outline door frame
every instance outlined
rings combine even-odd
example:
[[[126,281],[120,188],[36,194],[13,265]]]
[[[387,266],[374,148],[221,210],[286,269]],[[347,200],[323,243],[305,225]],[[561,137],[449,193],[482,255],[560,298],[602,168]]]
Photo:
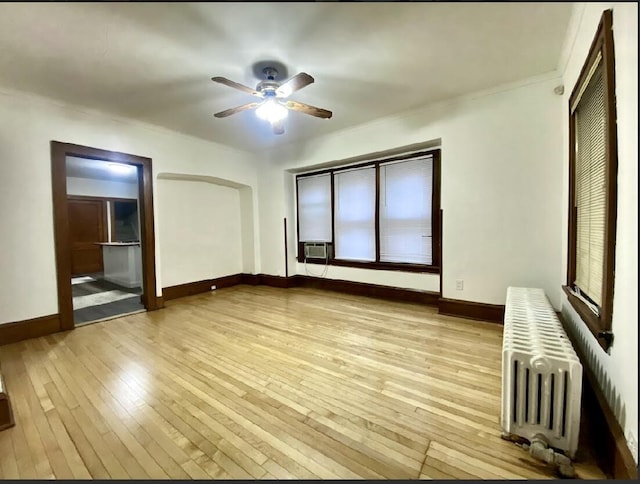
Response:
[[[160,308],[156,294],[155,245],[154,227],[152,174],[152,159],[145,157],[51,140],[51,153],[53,220],[57,274],[58,301],[60,324],[60,330],[69,330],[74,328],[71,280],[71,252],[68,217],[66,171],[66,160],[67,156],[133,165],[137,168],[139,208],[140,213],[143,286],[142,303],[148,312]]]

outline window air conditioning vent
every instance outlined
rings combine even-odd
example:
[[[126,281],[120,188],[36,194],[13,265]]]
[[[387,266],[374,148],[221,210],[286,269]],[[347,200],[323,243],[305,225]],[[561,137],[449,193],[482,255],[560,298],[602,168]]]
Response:
[[[305,258],[310,259],[327,259],[327,246],[326,242],[304,242],[304,250]]]

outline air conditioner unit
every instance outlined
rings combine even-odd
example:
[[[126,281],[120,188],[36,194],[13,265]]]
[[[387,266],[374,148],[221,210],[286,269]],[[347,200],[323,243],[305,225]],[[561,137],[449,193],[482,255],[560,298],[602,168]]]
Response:
[[[310,259],[327,259],[327,242],[304,242],[304,252],[305,258]]]

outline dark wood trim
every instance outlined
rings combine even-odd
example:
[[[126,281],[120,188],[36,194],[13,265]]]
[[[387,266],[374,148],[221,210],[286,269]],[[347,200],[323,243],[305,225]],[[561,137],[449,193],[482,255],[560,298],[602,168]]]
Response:
[[[432,266],[440,268],[439,272],[441,273],[442,262],[441,255],[442,238],[441,227],[441,167],[441,150],[433,150],[433,172],[432,209]]]
[[[219,289],[233,286],[241,283],[242,278],[242,274],[235,274],[229,276],[192,282],[163,288],[162,292],[162,296],[165,302],[171,300],[183,297],[212,291],[212,285]]]
[[[443,245],[442,241],[443,235],[443,211],[441,208],[439,211],[438,223],[439,229],[439,238],[438,251],[440,264],[439,277],[439,297],[442,298],[443,292],[443,264],[442,249]]]
[[[257,284],[251,284],[254,285],[266,285],[272,287],[283,288],[287,288],[296,287],[299,283],[298,276],[284,277],[265,274],[257,274]]]
[[[297,285],[303,287],[308,287],[336,291],[344,293],[397,301],[418,303],[433,306],[437,306],[438,294],[434,292],[409,289],[371,284],[351,281],[313,277],[304,275],[296,275],[298,280]]]
[[[603,301],[601,319],[604,323],[604,330],[611,331],[612,327],[615,258],[615,247],[617,212],[617,189],[618,157],[615,91],[614,42],[612,28],[612,10],[607,10],[602,13],[603,57],[603,71],[605,90],[607,140],[605,172],[606,186],[606,224],[604,242]]]
[[[110,223],[108,233],[108,239],[109,243],[114,241],[114,237],[113,237],[115,230],[114,228],[116,223],[115,213],[115,209],[114,209],[113,203],[109,209],[109,213]],[[141,296],[141,303],[143,303],[142,298]],[[107,204],[110,202],[106,202]]]
[[[307,264],[331,265],[336,266],[357,268],[375,270],[383,270],[407,272],[432,273],[436,274],[440,272],[439,266],[427,266],[415,264],[404,263],[382,262],[357,261],[345,260],[330,258],[327,263],[324,259],[307,259]],[[304,262],[304,258],[298,261],[300,262]]]
[[[251,285],[255,286],[256,285],[260,285],[260,275],[256,274],[249,274],[243,273],[242,275],[241,273],[241,278],[240,283],[243,284]],[[277,276],[272,276],[275,277]]]
[[[440,314],[460,317],[470,319],[498,323],[503,324],[504,320],[505,306],[501,305],[489,304],[470,301],[456,300],[454,299],[440,298],[438,302],[438,313]]]
[[[602,391],[593,370],[587,365],[588,360],[580,343],[576,340],[561,313],[557,313],[574,348],[583,366],[582,414],[581,419],[587,431],[584,438],[588,440],[599,466],[608,477],[616,479],[638,480],[638,468],[628,447],[624,433]]]
[[[295,287],[297,284],[297,276],[284,277],[265,274],[241,274],[240,284],[244,284],[256,286],[257,285],[264,285],[281,288],[286,288]]]
[[[153,201],[153,184],[152,161],[150,158],[141,158],[142,163],[137,165],[138,178],[139,184],[139,208],[142,256],[143,281],[144,285],[143,296],[145,299],[144,304],[147,310],[151,311],[159,309],[157,305],[156,271],[155,264],[155,235]]]
[[[89,196],[81,195],[67,195],[67,199],[76,199],[80,200],[84,199],[89,200],[93,200],[114,201],[137,202],[137,199],[133,198],[110,197]]]
[[[164,288],[163,295],[165,301],[196,294],[210,292],[212,284],[217,288],[230,287],[238,284],[257,285],[265,285],[279,288],[310,287],[390,300],[419,303],[434,306],[438,303],[438,294],[434,292],[416,290],[334,279],[319,278],[303,275],[297,275],[286,277],[263,274],[237,274],[221,278],[205,280]]]
[[[617,176],[618,168],[615,90],[614,42],[612,28],[613,18],[611,8],[603,12],[588,54],[569,99],[569,181],[567,285],[573,286],[576,276],[577,215],[575,185],[576,156],[575,151],[576,134],[575,117],[575,106],[589,73],[597,58],[598,54],[602,55],[602,67],[604,87],[606,124],[605,155],[606,155],[605,174],[606,197],[605,202],[606,221],[604,238],[603,283],[602,303],[599,317],[593,315],[581,300],[568,293],[570,304],[574,307],[604,350],[607,351],[613,338],[611,333],[612,323],[614,281],[615,259],[615,242],[617,211]]]
[[[580,318],[594,336],[602,348],[603,348],[606,352],[613,342],[613,338],[611,334],[602,330],[600,321],[596,315],[578,298],[573,294],[568,286],[563,286],[562,288],[566,295],[569,302],[578,314]]]
[[[69,231],[66,177],[66,161],[67,149],[64,143],[52,141],[51,146],[52,183],[53,221],[57,275],[58,309],[60,317],[59,328],[70,329],[74,328],[71,282],[71,248],[69,240]]]
[[[576,179],[575,172],[575,155],[569,155],[569,196],[568,219],[568,235],[567,274],[566,285],[570,286],[574,284],[576,272],[576,259],[577,229],[577,208],[575,205],[575,199],[576,195],[575,190]],[[575,145],[575,130],[574,125],[575,121],[573,117],[570,117],[569,141],[571,151]]]
[[[21,321],[0,324],[0,346],[17,342],[28,339],[52,334],[63,330],[60,319],[58,314],[55,314]]]
[[[156,296],[156,305],[158,309],[164,308],[165,306],[165,300],[163,296]]]
[[[155,241],[153,211],[152,164],[150,158],[56,141],[51,142],[52,191],[58,298],[59,313],[61,330],[74,329],[71,287],[71,249],[69,245],[69,229],[67,209],[66,156],[73,156],[97,160],[117,162],[136,166],[138,175],[139,203],[141,238],[143,282],[143,304],[147,310],[157,310],[155,256]]]
[[[638,480],[638,470],[632,455],[629,449],[622,429],[615,417],[599,387],[593,384],[589,376],[591,372],[583,366],[585,370],[583,377],[583,385],[582,406],[585,418],[588,423],[588,438],[596,461],[605,474],[615,479]]]
[[[330,177],[330,201],[331,205],[330,209],[331,213],[331,254],[329,259],[333,259],[335,252],[335,241],[336,243],[335,234],[335,195],[334,197],[335,189],[335,183],[334,174],[335,173],[331,172]],[[300,262],[304,262],[304,251],[302,254],[303,258]]]
[[[407,153],[396,156],[387,157],[353,164],[346,164],[315,171],[297,174],[296,179],[301,178],[336,172],[336,171],[356,169],[390,162],[408,160],[419,157],[432,155],[436,151],[440,150],[437,148],[432,148],[418,152]]]
[[[296,177],[295,182],[295,199],[296,221],[296,241],[299,241],[300,237],[299,236],[300,229],[299,212],[299,197],[298,180]],[[300,245],[299,244],[295,245],[298,250],[295,258],[299,261],[301,256],[299,249]]]
[[[380,165],[379,163],[375,165],[375,185],[376,189],[375,193],[374,226],[375,238],[374,242],[375,246],[375,262],[380,264],[380,197],[380,193],[381,189],[380,184]]]
[[[0,431],[6,429],[15,425],[15,421],[12,410],[10,399],[5,385],[3,379],[1,372],[0,374]]]
[[[284,249],[285,261],[284,259],[285,267],[285,277],[288,277],[288,250],[287,229],[287,220],[285,216],[284,221]]]

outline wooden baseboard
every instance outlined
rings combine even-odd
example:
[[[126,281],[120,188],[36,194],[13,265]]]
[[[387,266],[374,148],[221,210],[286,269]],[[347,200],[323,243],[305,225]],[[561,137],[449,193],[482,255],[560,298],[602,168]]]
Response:
[[[299,281],[298,276],[282,277],[284,276],[276,276],[264,274],[259,274],[258,277],[259,284],[273,287],[282,288],[288,288],[295,287],[299,285]]]
[[[484,321],[502,323],[504,316],[504,305],[496,305],[450,299],[440,298],[438,293],[358,282],[314,277],[305,275],[297,275],[286,277],[263,274],[237,274],[215,279],[210,279],[164,288],[163,293],[164,301],[211,291],[211,286],[214,285],[218,288],[229,287],[237,284],[262,285],[281,288],[306,287],[335,291],[350,294],[397,301],[418,303],[438,307],[439,313],[449,315]]]
[[[59,314],[55,314],[27,320],[3,324],[0,324],[0,346],[17,342],[28,339],[51,334],[61,331]]]
[[[600,468],[611,478],[617,479],[638,480],[638,468],[628,447],[623,429],[618,422],[602,390],[594,373],[587,363],[589,361],[586,357],[579,342],[575,340],[561,313],[557,313],[574,348],[583,366],[582,408],[583,414],[580,419],[588,425],[587,438]]]
[[[163,288],[162,293],[163,302],[187,296],[208,292],[212,291],[211,287],[214,286],[219,289],[236,285],[241,283],[242,278],[242,274],[231,275],[213,279],[209,279],[182,284]]]
[[[500,305],[488,304],[469,301],[456,300],[454,299],[440,298],[438,302],[438,310],[439,314],[454,316],[475,320],[493,322],[502,324],[504,320],[505,305]]]
[[[2,374],[0,372],[0,431],[13,426],[15,423],[11,406],[10,400],[5,387],[4,382],[2,378]]]
[[[342,280],[319,278],[303,275],[294,276],[296,286],[316,288],[341,292],[351,294],[405,302],[411,302],[435,306],[439,297],[438,293],[380,285]]]
[[[156,296],[156,307],[157,309],[161,309],[164,308],[165,302],[164,296]]]
[[[260,283],[261,275],[257,274],[250,274],[244,273],[242,274],[241,275],[241,284],[254,285],[260,285]]]

